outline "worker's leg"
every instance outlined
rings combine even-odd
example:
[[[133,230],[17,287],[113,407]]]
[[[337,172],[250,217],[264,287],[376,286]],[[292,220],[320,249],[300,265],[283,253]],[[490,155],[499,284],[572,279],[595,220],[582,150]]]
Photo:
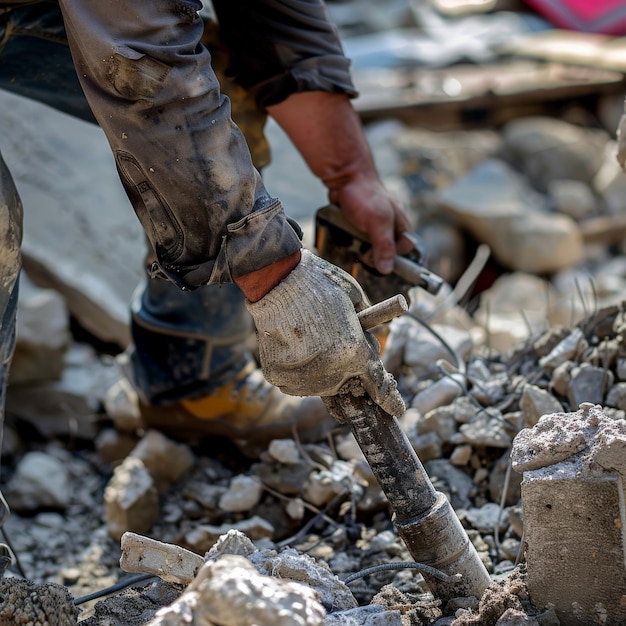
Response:
[[[2,445],[2,438],[7,381],[8,374],[15,341],[18,282],[21,265],[20,247],[22,236],[22,206],[12,178],[0,154],[0,449]],[[10,553],[6,545],[0,543],[0,578],[11,561]],[[6,502],[0,492],[0,528],[4,523],[9,512]]]
[[[20,199],[9,171],[0,154],[0,325],[0,433],[3,420],[5,395],[8,371],[13,351],[15,338],[15,322],[17,305],[18,279],[21,266],[21,259],[20,250],[22,235],[22,217],[23,213]]]

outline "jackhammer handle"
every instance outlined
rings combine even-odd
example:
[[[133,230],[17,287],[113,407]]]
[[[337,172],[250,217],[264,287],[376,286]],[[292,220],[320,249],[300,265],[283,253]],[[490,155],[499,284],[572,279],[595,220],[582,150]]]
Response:
[[[402,256],[396,255],[394,259],[394,273],[409,284],[417,286],[422,288],[432,295],[436,295],[444,284],[444,280],[424,267]]]
[[[391,320],[407,312],[408,310],[408,303],[403,295],[399,294],[382,301],[358,313],[357,316],[364,331],[368,331],[381,324]]]

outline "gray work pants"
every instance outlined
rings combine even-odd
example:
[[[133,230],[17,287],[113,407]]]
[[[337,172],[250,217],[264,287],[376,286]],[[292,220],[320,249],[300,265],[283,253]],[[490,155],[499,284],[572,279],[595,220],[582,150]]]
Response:
[[[0,153],[0,448],[2,441],[2,430],[8,370],[14,346],[19,273],[21,268],[21,258],[20,249],[22,237],[23,212],[21,202],[13,180]]]

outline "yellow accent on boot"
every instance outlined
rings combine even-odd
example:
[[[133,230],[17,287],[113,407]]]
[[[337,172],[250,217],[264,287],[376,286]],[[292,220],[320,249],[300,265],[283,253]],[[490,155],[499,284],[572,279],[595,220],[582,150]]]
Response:
[[[188,436],[220,436],[262,443],[276,438],[291,437],[295,429],[303,442],[320,441],[336,423],[328,413],[322,400],[317,397],[300,397],[288,396],[266,381],[260,369],[250,362],[239,374],[234,381],[201,398],[195,399],[185,399],[175,404],[157,407],[140,402],[139,406],[144,426],[158,429],[166,433]]]
[[[289,405],[289,397],[283,394],[267,382],[258,368],[251,361],[232,382],[199,399],[184,399],[180,402],[182,406],[198,419],[207,420],[226,417],[234,419],[238,422],[262,422],[267,413],[271,410],[272,415],[270,419],[278,419]]]

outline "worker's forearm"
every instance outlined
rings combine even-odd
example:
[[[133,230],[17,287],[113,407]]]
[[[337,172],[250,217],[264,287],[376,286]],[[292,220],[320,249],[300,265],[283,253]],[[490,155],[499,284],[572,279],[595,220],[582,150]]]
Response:
[[[268,112],[276,121],[290,138],[314,174],[323,182],[330,192],[341,187],[348,181],[357,176],[371,176],[377,179],[377,172],[360,121],[347,95],[320,91],[308,91],[293,94],[281,103],[268,107]]]
[[[346,95],[320,91],[295,93],[279,104],[268,107],[268,111],[287,133],[313,172],[321,179],[328,189],[330,201],[339,205],[347,219],[355,226],[367,234],[372,244],[372,258],[362,260],[374,265],[379,272],[386,274],[392,272],[396,253],[403,254],[413,248],[413,244],[402,235],[412,228],[408,215],[399,202],[385,188],[377,172],[373,158],[359,119]]]

